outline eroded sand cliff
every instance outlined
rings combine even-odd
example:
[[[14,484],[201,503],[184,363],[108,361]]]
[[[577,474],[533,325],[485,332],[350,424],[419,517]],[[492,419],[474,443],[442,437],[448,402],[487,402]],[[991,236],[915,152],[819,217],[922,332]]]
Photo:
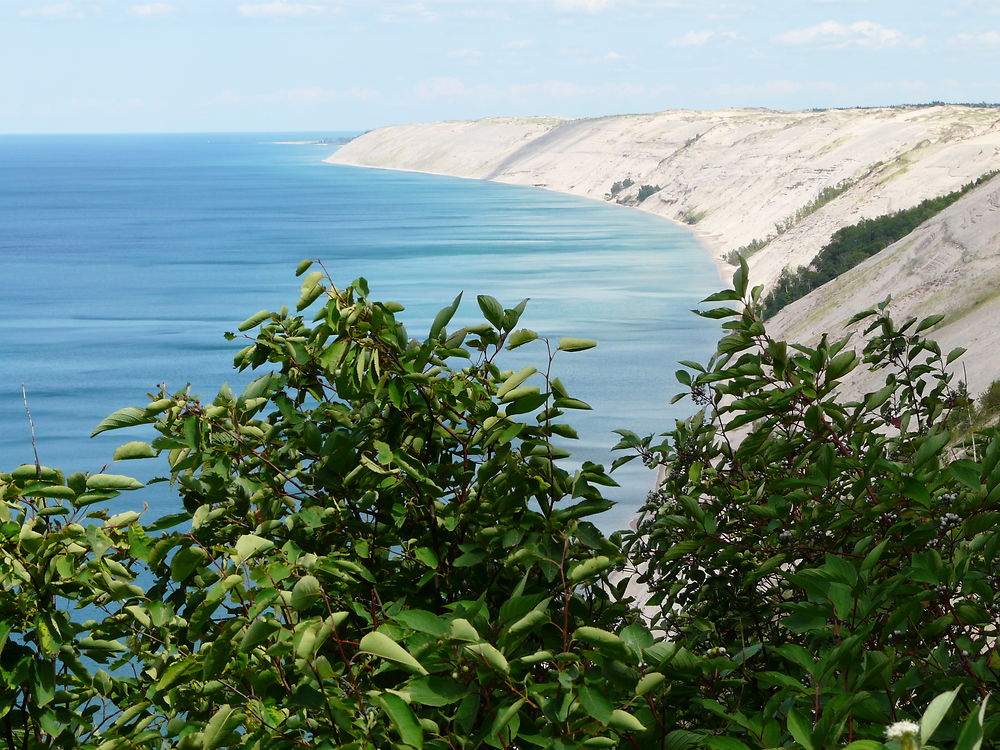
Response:
[[[752,282],[772,285],[783,268],[807,264],[841,226],[911,206],[924,199],[947,193],[1000,166],[1000,109],[953,106],[784,112],[764,110],[681,111],[575,120],[552,118],[507,118],[394,126],[377,129],[343,146],[329,162],[420,171],[534,186],[605,200],[616,182],[631,179],[633,184],[612,199],[631,202],[643,184],[662,187],[637,207],[689,225],[710,251],[724,279],[732,272],[725,255],[755,240],[770,240],[749,257]],[[774,320],[776,333],[807,342],[823,331],[838,333],[853,313],[891,295],[897,317],[947,312],[948,316],[932,334],[943,346],[962,345],[971,349],[966,361],[970,391],[982,390],[997,374],[1000,341],[1000,180],[983,185],[882,253],[788,308]],[[818,197],[833,198],[817,206]]]

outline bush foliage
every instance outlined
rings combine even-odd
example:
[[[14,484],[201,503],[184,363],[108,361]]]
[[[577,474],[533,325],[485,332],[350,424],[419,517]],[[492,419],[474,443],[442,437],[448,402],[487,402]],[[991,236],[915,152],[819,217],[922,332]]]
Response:
[[[677,375],[702,410],[658,439],[622,431],[621,448],[662,470],[663,483],[646,499],[635,530],[606,537],[590,519],[610,506],[599,489],[614,483],[601,466],[586,462],[571,471],[555,438],[576,437],[564,414],[584,407],[552,373],[560,358],[594,345],[584,338],[548,341],[518,326],[525,303],[508,308],[489,296],[477,298],[485,322],[449,331],[460,297],[438,314],[426,338],[412,340],[397,318],[401,305],[373,301],[362,278],[341,290],[320,270],[306,274],[297,310],[260,311],[239,327],[248,340],[235,365],[262,371],[238,396],[225,388],[209,403],[186,391],[152,393],[149,404],[115,411],[94,432],[150,424],[159,436],[149,444],[133,440],[115,451],[115,463],[162,454],[179,497],[177,513],[149,521],[133,510],[110,515],[107,502],[142,488],[134,478],[111,472],[69,475],[31,464],[0,476],[0,745],[9,748],[546,748],[609,747],[729,750],[788,747],[910,750],[934,736],[956,750],[977,750],[1000,720],[986,696],[998,683],[996,557],[999,545],[1000,435],[980,434],[972,451],[952,444],[942,427],[951,407],[947,358],[919,335],[929,321],[895,327],[883,311],[868,311],[870,339],[859,357],[842,342],[795,348],[769,339],[762,323],[759,289],[747,294],[745,263],[733,289],[708,299],[742,303],[700,313],[727,321],[717,354],[705,367],[691,362]],[[857,366],[886,371],[886,387],[855,405],[837,402],[835,384]],[[503,370],[502,353],[527,344],[543,349],[539,369]],[[650,600],[633,602],[628,576],[647,583]],[[886,725],[923,714],[918,734],[906,723],[885,738]]]

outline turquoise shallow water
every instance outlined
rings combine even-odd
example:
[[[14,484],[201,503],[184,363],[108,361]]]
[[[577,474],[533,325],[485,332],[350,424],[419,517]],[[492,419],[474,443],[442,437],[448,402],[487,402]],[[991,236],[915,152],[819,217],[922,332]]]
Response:
[[[571,447],[577,456],[607,463],[615,426],[652,433],[690,407],[668,407],[676,359],[704,359],[714,344],[715,326],[690,314],[689,309],[719,285],[713,266],[688,232],[644,213],[535,189],[443,177],[323,164],[330,147],[275,144],[289,134],[0,137],[0,321],[0,465],[8,469],[31,460],[30,436],[21,398],[21,382],[26,384],[43,464],[98,471],[119,443],[150,436],[134,430],[86,438],[101,417],[118,407],[144,403],[145,393],[164,381],[172,391],[191,381],[197,393],[212,394],[222,381],[245,381],[230,368],[236,345],[221,336],[257,309],[294,304],[299,286],[292,268],[303,257],[320,257],[341,284],[365,275],[376,298],[397,300],[408,308],[402,316],[413,336],[424,336],[434,313],[464,289],[466,299],[456,323],[476,319],[475,294],[490,293],[507,305],[532,298],[522,323],[544,335],[594,337],[599,348],[557,359],[557,372],[577,396],[592,403],[596,411],[573,416],[583,439]],[[623,524],[652,482],[649,474],[637,466],[617,475],[622,489],[609,493],[622,503],[603,520],[607,529]],[[129,496],[165,513],[174,501],[167,489],[153,489]],[[157,469],[134,461],[121,469],[147,477]]]

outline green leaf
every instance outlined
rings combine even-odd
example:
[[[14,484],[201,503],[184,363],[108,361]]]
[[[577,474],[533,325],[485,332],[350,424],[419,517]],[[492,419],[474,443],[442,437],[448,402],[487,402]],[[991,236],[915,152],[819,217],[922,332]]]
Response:
[[[949,473],[964,485],[969,488],[975,490],[979,490],[981,485],[981,481],[979,473],[979,465],[967,459],[960,459],[953,462],[949,465]]]
[[[467,693],[466,687],[455,680],[445,676],[435,675],[430,675],[407,684],[406,691],[410,696],[412,701],[421,705],[438,706],[448,705],[462,700]]]
[[[601,690],[592,688],[585,685],[580,685],[577,691],[577,695],[582,706],[587,713],[603,725],[607,725],[611,719],[612,711],[612,706],[611,702],[605,694]]]
[[[414,558],[428,567],[428,568],[435,569],[439,566],[440,562],[435,552],[430,547],[419,547],[413,551]]]
[[[597,342],[589,339],[568,337],[560,338],[557,349],[561,351],[572,352],[586,350],[597,346]]]
[[[368,653],[380,658],[394,662],[410,670],[423,675],[428,674],[427,670],[407,651],[388,636],[378,631],[374,631],[365,635],[361,640],[359,646],[359,652]]]
[[[318,282],[312,285],[303,284],[303,291],[296,305],[296,310],[301,311],[307,308],[327,290]],[[307,277],[307,280],[314,275],[310,273],[310,277]]]
[[[490,727],[489,734],[490,737],[497,737],[507,726],[518,713],[525,703],[525,699],[520,699],[505,708],[498,715]]]
[[[787,724],[789,732],[795,740],[807,750],[813,750],[812,725],[794,708],[789,710],[787,718]]]
[[[56,499],[69,500],[73,500],[77,497],[77,493],[70,487],[63,485],[44,485],[40,486],[32,486],[30,490],[25,491],[21,493],[23,497],[35,497]]]
[[[253,534],[247,534],[240,537],[235,544],[235,549],[236,553],[233,557],[234,563],[238,565],[247,561],[260,552],[273,548],[274,544],[272,541]]]
[[[556,408],[586,410],[592,410],[593,407],[583,401],[574,398],[562,397],[554,400],[553,405]]]
[[[952,690],[941,694],[934,698],[928,706],[920,720],[920,745],[925,747],[931,737],[948,711],[960,690],[960,686]]]
[[[720,319],[730,317],[739,316],[739,312],[731,308],[723,307],[694,311],[700,316],[709,319]]]
[[[915,467],[919,467],[926,463],[933,457],[937,455],[940,451],[951,439],[951,432],[944,430],[927,435],[911,461]]]
[[[567,574],[567,580],[572,583],[577,583],[580,581],[595,575],[609,568],[614,564],[612,559],[606,556],[597,556],[578,563],[571,568]]]
[[[954,746],[955,750],[980,750],[983,738],[983,724],[987,705],[989,698],[988,693],[981,702],[978,711],[974,711],[963,724],[956,742]]]
[[[142,441],[133,441],[122,445],[115,449],[113,456],[113,460],[117,461],[122,460],[129,460],[155,457],[155,452],[151,446],[147,443]]]
[[[723,736],[713,736],[705,739],[703,746],[712,750],[750,750],[746,744],[739,740],[733,737]]]
[[[857,355],[852,351],[844,351],[833,358],[829,363],[827,367],[827,377],[828,381],[836,380],[853,370],[857,362]]]
[[[290,602],[292,607],[297,610],[305,609],[313,604],[319,599],[321,592],[321,587],[317,577],[310,575],[305,575],[300,578],[293,587]]]
[[[634,716],[620,709],[613,710],[607,723],[610,727],[627,732],[642,732],[646,731],[646,727]]]
[[[248,652],[280,628],[279,624],[273,620],[257,619],[250,623],[243,636],[239,645],[239,651],[244,653]]]
[[[945,315],[941,314],[935,314],[924,319],[920,322],[915,330],[915,333],[919,333],[936,325],[944,319]]]
[[[864,406],[868,410],[874,410],[886,402],[895,391],[898,386],[891,382],[890,384],[877,391],[867,395]]]
[[[480,308],[485,318],[495,328],[499,330],[502,328],[503,317],[504,313],[502,305],[494,298],[488,295],[478,295],[477,300]]]
[[[461,292],[454,300],[451,305],[439,311],[433,321],[429,334],[429,338],[436,339],[453,317],[459,306],[462,298]]]
[[[174,581],[181,582],[185,581],[196,569],[208,560],[208,554],[204,549],[199,546],[188,546],[182,548],[175,553],[170,563],[171,575]]]
[[[520,618],[510,626],[507,632],[511,635],[516,635],[525,631],[533,631],[540,625],[549,621],[549,616],[546,611],[536,609],[530,611]]]
[[[116,514],[107,519],[103,525],[106,528],[113,528],[129,526],[140,518],[140,514],[136,511],[124,511],[124,512]]]
[[[95,651],[96,652],[126,652],[130,649],[118,641],[91,638],[85,637],[79,641],[79,648],[85,652]]]
[[[733,286],[735,291],[741,298],[745,296],[747,290],[749,278],[749,271],[746,259],[741,254],[739,257],[739,267],[734,274],[733,279]]]
[[[835,614],[838,619],[844,621],[849,620],[856,602],[856,598],[851,590],[847,585],[835,582],[830,584],[827,595],[833,605]]]
[[[534,331],[527,329],[520,329],[510,334],[507,340],[506,349],[511,350],[535,340],[538,338],[538,334]]]
[[[911,477],[906,477],[903,482],[903,494],[907,497],[918,502],[925,507],[928,507],[930,503],[930,494],[924,484]]]
[[[140,702],[128,708],[113,722],[112,726],[116,728],[128,725],[132,720],[141,715],[152,705],[149,701],[140,701]]]
[[[884,746],[883,743],[873,740],[855,740],[844,747],[843,750],[883,750]]]
[[[575,638],[594,645],[608,645],[615,646],[623,644],[622,640],[616,635],[604,630],[590,626],[581,626],[574,631],[573,636]]]
[[[378,696],[378,700],[390,718],[400,735],[401,739],[404,744],[417,750],[423,749],[423,728],[407,703],[396,694],[385,692]]]
[[[649,672],[642,677],[638,682],[635,691],[636,696],[641,696],[655,689],[664,682],[665,677],[662,673],[656,672]]]
[[[88,477],[86,481],[86,485],[88,489],[98,491],[110,491],[131,490],[138,489],[144,486],[141,482],[131,477],[121,475],[105,474],[96,474]]]
[[[528,378],[532,375],[538,372],[536,368],[529,366],[511,375],[501,384],[497,390],[497,396],[503,400],[509,393],[515,390]],[[537,393],[539,389],[534,386],[532,392]]]
[[[214,750],[222,746],[227,738],[226,726],[235,711],[226,703],[219,707],[206,724],[202,736],[202,747],[206,750]]]
[[[239,324],[238,330],[242,332],[246,331],[255,327],[265,320],[272,316],[272,312],[268,310],[260,310]]]
[[[465,650],[482,658],[488,665],[505,674],[509,672],[509,664],[503,654],[492,645],[488,643],[472,643],[464,645]]]
[[[527,396],[535,396],[540,395],[538,386],[520,386],[506,390],[500,399],[502,403],[508,403]]]
[[[37,467],[33,464],[22,464],[11,472],[12,478],[18,481],[30,481],[39,480],[54,483],[63,484],[65,481],[63,474],[59,470],[44,466]]]
[[[449,632],[449,625],[443,618],[430,612],[422,610],[403,610],[392,617],[393,619],[418,632],[427,633],[436,636],[443,636]]]
[[[313,259],[304,259],[297,264],[295,271],[295,275],[296,277],[300,276],[304,273],[311,267],[313,263]]]
[[[724,290],[708,296],[701,301],[703,303],[726,301],[737,301],[741,300],[741,296],[736,290]]]
[[[826,617],[819,613],[806,611],[796,613],[782,619],[781,623],[790,630],[797,633],[804,633],[819,629],[826,625],[827,621]]]
[[[193,658],[187,657],[173,663],[160,675],[156,685],[156,690],[159,692],[167,691],[177,683],[185,673],[195,666],[196,662]]]
[[[106,431],[134,426],[142,424],[148,424],[155,421],[155,416],[147,414],[145,410],[137,407],[127,407],[116,411],[104,418],[95,428],[91,434],[91,438]]]
[[[32,665],[33,679],[29,680],[29,686],[33,694],[37,706],[46,706],[54,700],[56,690],[55,671],[53,662],[48,660],[37,660]]]

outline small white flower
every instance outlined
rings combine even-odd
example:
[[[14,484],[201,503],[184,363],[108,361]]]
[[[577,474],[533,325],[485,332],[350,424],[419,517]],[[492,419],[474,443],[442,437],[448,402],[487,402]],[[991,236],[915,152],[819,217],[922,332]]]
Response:
[[[886,731],[886,737],[888,740],[899,739],[901,740],[917,736],[920,731],[920,726],[914,722],[908,721],[900,721],[889,726]]]

